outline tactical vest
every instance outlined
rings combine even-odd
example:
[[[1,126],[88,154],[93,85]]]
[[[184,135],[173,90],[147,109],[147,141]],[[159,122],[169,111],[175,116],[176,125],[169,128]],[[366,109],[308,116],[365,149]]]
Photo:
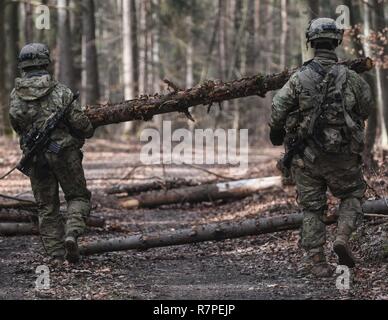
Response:
[[[348,106],[346,101],[345,94],[348,84],[348,70],[344,65],[335,64],[327,72],[315,59],[309,62],[299,71],[298,76],[302,88],[299,97],[299,109],[291,114],[288,119],[286,127],[288,132],[296,134],[299,139],[304,141],[311,147],[322,152],[335,154],[344,153],[354,153],[358,154],[362,152],[364,147],[364,123],[361,117],[354,111],[352,106]]]

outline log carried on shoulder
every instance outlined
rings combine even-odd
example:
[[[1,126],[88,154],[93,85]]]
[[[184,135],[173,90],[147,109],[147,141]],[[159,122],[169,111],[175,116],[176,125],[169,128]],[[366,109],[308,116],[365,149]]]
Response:
[[[253,96],[265,96],[268,92],[281,89],[299,68],[294,68],[277,74],[269,75],[265,75],[259,74],[255,76],[229,82],[223,82],[207,81],[193,88],[185,90],[180,90],[177,86],[166,80],[165,82],[173,89],[170,93],[165,95],[157,94],[153,96],[144,96],[140,98],[115,104],[100,105],[94,106],[87,106],[85,111],[95,128],[102,126],[138,120],[145,121],[149,121],[156,115],[177,112],[185,114],[188,118],[193,119],[189,112],[189,108],[203,105],[211,107],[214,104],[219,104],[224,101]],[[341,62],[346,65],[351,69],[359,73],[370,71],[373,67],[373,61],[369,58],[361,58],[356,60]]]
[[[266,178],[235,181],[223,183],[209,184],[191,187],[175,189],[164,191],[147,193],[124,201],[122,202],[122,206],[127,209],[142,208],[151,208],[163,205],[185,203],[185,202],[194,203],[219,200],[222,199],[240,199],[261,191],[274,188],[282,188],[282,178],[279,176]]]

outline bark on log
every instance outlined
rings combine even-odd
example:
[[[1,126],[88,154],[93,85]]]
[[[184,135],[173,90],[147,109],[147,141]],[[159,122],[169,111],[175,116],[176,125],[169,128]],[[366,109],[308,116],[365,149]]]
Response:
[[[13,221],[11,220],[7,221],[3,221],[3,219],[0,219],[0,222],[8,222],[6,223],[0,223],[0,236],[10,237],[15,236],[26,236],[39,235],[39,230],[37,220],[33,221],[27,219],[23,219],[19,215],[19,221]],[[103,228],[105,225],[105,220],[100,218],[90,217],[86,223],[89,228]]]
[[[221,241],[227,239],[232,239],[291,230],[295,230],[301,227],[303,219],[303,214],[297,213],[295,214],[266,218],[251,219],[238,222],[233,221],[207,225],[195,226],[194,227],[173,232],[168,232],[145,235],[140,234],[125,238],[120,238],[101,241],[84,245],[80,249],[82,255],[89,255],[130,250],[142,250],[161,247],[182,245],[210,241]],[[377,207],[375,201],[368,201],[364,206],[364,210],[373,210],[382,215],[388,215],[384,207]],[[325,223],[328,225],[336,223],[337,217],[335,216],[325,217]],[[382,210],[378,212],[378,208]]]
[[[363,212],[369,214],[373,214],[388,215],[388,199],[379,199],[381,200],[376,200],[366,201],[363,205]]]
[[[114,187],[106,189],[106,193],[110,195],[121,194],[125,193],[128,195],[132,195],[151,191],[166,190],[190,186],[198,186],[200,183],[183,179],[171,179],[173,180],[160,181],[156,181],[148,183],[141,184],[135,185],[132,184],[128,185],[118,185]]]
[[[130,237],[114,239],[83,245],[80,249],[82,255],[89,255],[130,250],[144,250],[153,248],[182,245],[210,241],[219,241],[238,238],[298,229],[302,224],[303,214],[292,214],[288,215],[280,216],[269,218],[253,219],[237,222],[230,221],[221,223],[197,226],[190,228],[172,232],[159,233],[147,235],[135,235]],[[332,224],[336,222],[336,217],[327,218],[326,224]]]
[[[21,236],[34,235],[38,235],[39,233],[38,228],[35,224],[29,223],[1,223],[0,226],[0,236],[8,237],[13,236]]]
[[[13,213],[6,212],[4,213],[0,213],[0,223],[29,223],[38,224],[38,216],[35,214]],[[105,219],[98,217],[90,216],[92,217],[87,218],[86,223],[87,226],[93,228],[104,228],[106,223]]]
[[[92,106],[87,106],[85,111],[95,128],[102,126],[130,121],[139,120],[150,121],[155,115],[176,112],[185,113],[190,119],[189,108],[201,105],[211,106],[213,104],[229,100],[251,96],[265,96],[268,92],[281,89],[295,72],[300,68],[295,68],[281,73],[270,75],[264,75],[260,74],[255,76],[225,83],[212,81],[207,81],[202,84],[190,89],[184,90],[178,90],[175,85],[171,84],[168,86],[174,90],[170,93],[165,95],[157,94],[153,96],[144,96],[140,98],[116,104],[112,104]],[[350,69],[360,73],[368,71],[373,68],[373,61],[367,57],[355,60],[341,63],[348,65]]]
[[[188,202],[194,203],[224,199],[238,199],[246,197],[260,191],[277,187],[282,188],[282,177],[270,177],[268,178],[244,180],[224,183],[202,185],[195,187],[191,187],[158,192],[151,192],[122,202],[122,206],[127,209],[131,209],[140,207],[145,208],[151,208],[164,205]]]
[[[38,207],[37,206],[35,202],[23,201],[7,201],[3,202],[0,202],[0,209],[11,209],[30,210],[34,210]]]

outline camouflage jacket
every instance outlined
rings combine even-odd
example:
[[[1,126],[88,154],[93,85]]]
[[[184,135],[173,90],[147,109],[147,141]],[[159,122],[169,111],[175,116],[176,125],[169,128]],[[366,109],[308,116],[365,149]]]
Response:
[[[15,89],[12,91],[10,101],[10,111],[9,113],[11,125],[21,138],[20,146],[24,151],[23,136],[33,129],[40,128],[44,125],[45,121],[56,111],[67,106],[71,102],[73,95],[70,89],[56,81],[48,74],[44,74],[39,76],[25,77],[16,79],[15,84]],[[92,124],[84,113],[78,101],[75,101],[66,118],[51,135],[51,139],[63,148],[73,147],[77,148],[81,148],[85,142],[85,138],[92,138],[94,131]]]
[[[310,76],[313,80],[312,71],[307,68],[302,68],[299,72],[295,73],[288,82],[275,96],[273,100],[272,111],[270,126],[276,129],[281,129],[285,128],[287,132],[292,131],[292,126],[301,125],[301,123],[296,123],[305,121],[306,115],[310,114],[314,107],[314,97],[311,96],[311,90],[304,85],[309,82]],[[342,93],[344,104],[346,109],[356,121],[359,125],[363,135],[364,122],[368,117],[373,106],[373,102],[370,87],[357,73],[346,68],[346,84]],[[338,58],[334,52],[326,50],[318,50],[313,61],[318,62],[323,68],[327,72],[338,62]],[[294,120],[292,115],[302,113],[302,118],[299,114],[299,120]],[[357,153],[361,151],[360,146],[358,149]],[[312,80],[312,85],[317,84]]]

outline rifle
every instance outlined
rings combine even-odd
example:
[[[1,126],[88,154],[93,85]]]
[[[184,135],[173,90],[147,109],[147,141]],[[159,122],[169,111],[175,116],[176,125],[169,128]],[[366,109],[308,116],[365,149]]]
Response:
[[[55,113],[47,119],[47,120],[41,129],[33,129],[24,137],[23,141],[25,145],[25,149],[24,154],[22,158],[16,167],[8,173],[8,175],[17,169],[25,175],[30,176],[32,167],[33,159],[36,155],[40,154],[48,150],[49,151],[55,154],[59,154],[61,150],[60,146],[51,140],[50,136],[57,127],[60,122],[64,119],[67,113],[70,109],[72,105],[79,97],[79,91],[73,97],[70,103],[64,108]]]
[[[284,156],[282,160],[282,165],[285,169],[290,170],[291,168],[293,159],[298,155],[302,156],[306,148],[306,144],[302,140],[298,139],[294,139],[289,143],[287,144],[288,150]]]

